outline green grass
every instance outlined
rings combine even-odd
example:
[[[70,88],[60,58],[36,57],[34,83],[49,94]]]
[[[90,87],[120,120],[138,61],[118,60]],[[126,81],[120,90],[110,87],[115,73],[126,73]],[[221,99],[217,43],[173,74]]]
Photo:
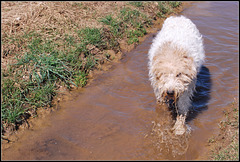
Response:
[[[132,1],[134,2],[129,2],[129,4],[130,4],[137,7],[143,7],[143,5],[144,7],[143,2],[139,1]]]
[[[21,59],[18,59],[18,61],[15,65],[19,68],[24,71],[29,71],[29,78],[31,82],[36,83],[39,87],[41,83],[48,81],[50,82],[54,80],[59,79],[63,81],[68,84],[74,84],[71,79],[72,75],[71,69],[65,65],[68,63],[65,63],[61,60],[58,57],[59,53],[52,42],[47,40],[45,41],[38,37],[36,38],[34,37],[31,42],[28,46],[30,52],[26,52]]]
[[[109,49],[117,43],[111,39],[107,39],[102,29],[92,28],[85,28],[80,30],[76,30],[75,36],[66,34],[63,37],[58,43],[53,39],[55,37],[47,38],[40,32],[29,32],[15,39],[13,37],[5,38],[5,40],[11,40],[11,43],[20,44],[24,50],[22,54],[16,55],[16,63],[9,65],[2,73],[2,120],[7,123],[15,123],[16,126],[19,121],[23,120],[23,116],[27,114],[31,110],[35,110],[40,107],[51,106],[52,97],[56,94],[57,87],[60,85],[65,85],[70,90],[71,86],[84,87],[87,83],[87,76],[90,70],[94,68],[98,64],[98,61],[88,48],[88,45],[92,45],[96,48],[103,50]]]
[[[78,34],[81,39],[81,43],[82,42],[87,45],[87,44],[91,44],[96,46],[97,47],[102,47],[100,46],[104,44],[104,41],[103,43],[101,33],[100,29],[94,28],[90,28],[88,27],[83,29],[79,31],[78,30]]]
[[[145,28],[139,28],[141,29],[133,30],[128,30],[127,33],[127,38],[130,38],[128,40],[128,44],[133,44],[131,43],[139,42],[138,36],[139,37],[141,37],[146,34],[146,32]]]
[[[182,3],[179,1],[160,1],[159,3],[158,1],[158,6],[159,12],[157,14],[158,17],[161,17],[166,18],[166,14],[171,14],[173,11],[173,9],[179,7]]]
[[[214,160],[219,161],[238,161],[239,159],[239,151],[238,153],[239,147],[239,143],[234,142],[232,143],[228,146],[226,146],[228,147],[223,149],[217,154],[212,155],[214,156]]]
[[[181,3],[180,1],[170,1],[168,2],[171,7],[174,8],[178,7],[182,4]]]
[[[167,5],[167,2],[163,1],[162,2],[158,2],[158,6],[160,10],[160,11],[162,14],[166,14],[168,11],[169,13],[169,9]]]
[[[123,21],[120,21],[116,19],[112,18],[112,16],[111,15],[107,15],[106,17],[100,19],[99,22],[103,22],[102,23],[109,26],[110,30],[112,33],[114,37],[118,37],[122,38],[122,34],[124,30]]]
[[[137,10],[133,10],[128,7],[124,7],[121,11],[120,9],[120,13],[117,18],[113,18],[111,15],[107,15],[106,17],[100,19],[99,22],[101,22],[104,24],[109,26],[111,32],[115,37],[122,38],[125,36],[128,38],[127,43],[130,44],[136,43],[139,42],[138,37],[141,37],[147,33],[146,31],[146,27],[150,27],[148,26],[152,25],[152,19],[148,17],[144,14]]]
[[[224,161],[230,161],[228,160],[234,161],[238,161],[239,159],[239,105],[238,100],[237,100],[232,103],[232,104],[230,109],[226,110],[224,114],[225,118],[221,120],[219,124],[220,132],[218,136],[213,137],[208,140],[209,143],[213,144],[214,147],[210,155],[211,160]],[[224,142],[221,141],[224,140]]]
[[[138,37],[141,37],[147,33],[146,28],[152,25],[152,19],[137,9],[139,8],[144,8],[145,2],[129,2],[128,4],[137,8],[133,9],[127,6],[121,9],[117,17],[109,15],[103,17],[98,21],[106,26],[102,28],[87,28],[78,29],[78,25],[73,22],[69,22],[63,30],[68,29],[67,25],[75,25],[75,30],[68,33],[61,34],[60,30],[47,27],[42,27],[36,31],[28,30],[24,30],[22,34],[9,35],[3,32],[2,35],[3,54],[5,57],[10,56],[15,56],[15,60],[13,64],[8,64],[6,68],[2,69],[1,80],[2,94],[1,101],[2,123],[10,123],[16,126],[24,120],[26,116],[29,116],[29,112],[35,111],[39,108],[52,106],[52,100],[59,86],[65,86],[70,89],[74,86],[83,87],[87,84],[89,71],[93,69],[98,65],[100,60],[93,54],[89,48],[90,46],[99,51],[99,54],[108,61],[110,56],[103,51],[108,50],[113,50],[117,53],[120,49],[118,41],[122,39],[127,39],[127,44],[139,43]],[[167,7],[164,5],[178,6],[180,2],[159,3],[159,10],[162,14],[166,13]],[[73,3],[71,7],[84,9],[82,3]]]
[[[77,85],[78,86],[84,87],[87,83],[87,74],[85,72],[81,71],[78,71],[74,74],[76,74],[74,78],[75,82]]]
[[[2,120],[6,120],[11,123],[13,123],[20,120],[21,119],[21,115],[24,113],[25,109],[22,107],[24,103],[22,91],[21,89],[15,86],[15,82],[13,80],[9,79],[2,79],[1,88],[2,86],[2,102],[1,106]]]
[[[97,61],[93,55],[88,51],[86,47],[88,44],[92,44],[100,48],[104,46],[100,30],[88,28],[77,31],[79,37],[75,38],[69,35],[65,35],[65,36],[60,44],[56,44],[53,40],[44,38],[44,36],[39,33],[33,32],[25,33],[21,38],[30,40],[25,45],[24,49],[26,49],[23,55],[16,57],[16,63],[9,65],[7,69],[2,72],[2,120],[8,123],[19,123],[28,110],[33,110],[40,107],[51,106],[52,99],[56,92],[58,85],[64,84],[66,87],[71,88],[71,86],[78,86],[82,87],[86,85],[88,72],[97,64]],[[83,58],[76,59],[83,53]]]

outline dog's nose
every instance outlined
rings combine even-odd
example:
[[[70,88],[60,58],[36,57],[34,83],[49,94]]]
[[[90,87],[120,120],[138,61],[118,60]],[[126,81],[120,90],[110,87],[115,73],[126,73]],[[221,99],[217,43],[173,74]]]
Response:
[[[173,96],[174,94],[174,90],[168,90],[167,93],[169,96]]]

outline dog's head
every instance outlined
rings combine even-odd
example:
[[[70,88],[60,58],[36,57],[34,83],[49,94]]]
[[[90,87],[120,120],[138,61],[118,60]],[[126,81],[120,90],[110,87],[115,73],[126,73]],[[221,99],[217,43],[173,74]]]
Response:
[[[194,88],[192,84],[191,83],[196,79],[197,71],[193,58],[188,56],[187,51],[182,50],[184,49],[173,48],[166,46],[161,49],[160,53],[154,56],[153,59],[153,63],[151,69],[152,76],[155,83],[154,85],[155,91],[157,91],[159,95],[157,99],[161,102],[166,102],[170,104],[172,104],[176,103],[179,97],[184,91],[188,91],[190,87],[191,88]]]

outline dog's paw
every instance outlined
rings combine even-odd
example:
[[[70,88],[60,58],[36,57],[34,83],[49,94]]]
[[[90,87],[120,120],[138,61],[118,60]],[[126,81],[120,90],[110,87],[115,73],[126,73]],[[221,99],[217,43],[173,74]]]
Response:
[[[173,131],[175,135],[183,135],[186,131],[187,129],[185,123],[186,116],[185,116],[179,115],[181,116],[177,116],[177,119],[175,124],[172,129],[172,131]]]

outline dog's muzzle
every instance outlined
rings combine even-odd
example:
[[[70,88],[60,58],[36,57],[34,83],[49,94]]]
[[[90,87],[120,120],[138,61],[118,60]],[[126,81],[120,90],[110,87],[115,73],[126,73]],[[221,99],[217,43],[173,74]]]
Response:
[[[170,108],[174,107],[176,103],[177,97],[177,96],[174,90],[168,90],[165,94],[165,102],[167,103]]]
[[[173,99],[174,100],[175,99],[174,90],[168,90],[167,93],[166,97],[170,100]]]

